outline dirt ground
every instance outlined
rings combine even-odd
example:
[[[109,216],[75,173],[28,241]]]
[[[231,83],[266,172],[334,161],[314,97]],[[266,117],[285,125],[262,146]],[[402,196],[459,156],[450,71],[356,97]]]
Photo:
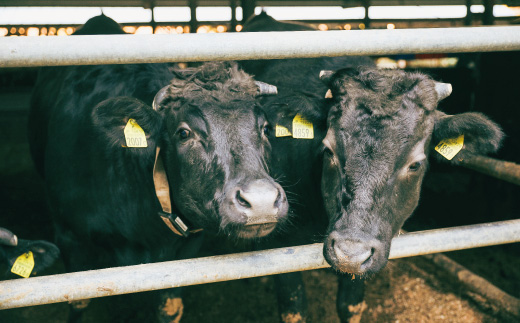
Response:
[[[366,300],[368,307],[361,322],[512,322],[498,313],[478,306],[465,296],[464,290],[440,269],[422,257],[392,260],[385,269],[367,282]],[[10,228],[23,238],[52,240],[52,230],[46,209],[42,184],[34,170],[28,154],[26,131],[27,108],[30,88],[22,92],[0,93],[0,206],[0,226]],[[430,179],[426,179],[420,207],[405,228],[409,231],[518,218],[518,189],[507,184],[489,187],[485,179],[468,175],[466,171],[448,169],[432,165]],[[187,287],[184,298],[185,312],[182,322],[250,322],[254,323],[277,322],[277,305],[272,277],[257,278]],[[520,244],[485,248],[448,253],[451,257],[514,296],[520,297]],[[303,272],[308,296],[310,322],[339,322],[335,309],[336,277],[329,269]],[[69,307],[62,303],[0,311],[0,322],[40,322],[44,323],[65,322]],[[87,311],[84,322],[110,322],[111,304],[105,299],[95,299]],[[454,191],[435,185],[444,176],[457,184]],[[475,191],[482,191],[489,196],[489,190],[496,191],[493,203],[483,201],[482,195],[475,195]],[[61,261],[43,274],[52,274],[64,272]],[[437,207],[439,198],[446,205],[456,205],[449,209]],[[152,318],[144,316],[143,323]]]

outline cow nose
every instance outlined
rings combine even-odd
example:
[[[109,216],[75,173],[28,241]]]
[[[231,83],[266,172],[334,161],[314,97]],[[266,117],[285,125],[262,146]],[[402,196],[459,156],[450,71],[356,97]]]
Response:
[[[374,262],[374,255],[378,247],[379,242],[375,240],[360,240],[338,239],[332,239],[331,244],[330,245],[335,257],[335,266],[341,271],[356,274],[362,274],[371,268]]]
[[[246,225],[251,225],[277,222],[277,216],[285,199],[283,191],[279,185],[266,180],[256,180],[248,185],[237,189],[234,195],[234,204],[238,211],[246,217]]]

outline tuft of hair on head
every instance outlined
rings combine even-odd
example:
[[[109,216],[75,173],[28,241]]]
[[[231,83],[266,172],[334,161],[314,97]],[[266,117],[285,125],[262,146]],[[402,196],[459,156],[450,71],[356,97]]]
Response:
[[[168,90],[168,94],[173,100],[178,99],[192,99],[202,97],[228,98],[232,96],[239,99],[242,96],[252,96],[256,95],[258,88],[253,79],[250,75],[241,70],[236,62],[209,62],[195,68],[179,69],[174,71],[175,76],[171,82],[171,85]]]

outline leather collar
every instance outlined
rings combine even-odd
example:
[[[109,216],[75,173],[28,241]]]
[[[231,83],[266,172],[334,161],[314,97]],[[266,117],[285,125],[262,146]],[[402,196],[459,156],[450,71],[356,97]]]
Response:
[[[160,147],[157,147],[154,167],[153,172],[153,178],[156,195],[161,205],[162,210],[158,212],[159,215],[166,225],[176,234],[180,236],[187,237],[192,233],[201,232],[204,229],[198,229],[190,230],[184,221],[177,214],[173,213],[170,195],[170,188],[167,176],[165,170],[162,155],[160,157]]]

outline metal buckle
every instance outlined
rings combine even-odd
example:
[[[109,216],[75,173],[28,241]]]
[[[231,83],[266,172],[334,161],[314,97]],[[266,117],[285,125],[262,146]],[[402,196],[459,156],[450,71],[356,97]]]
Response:
[[[176,233],[185,237],[189,236],[188,226],[181,220],[181,218],[173,214],[164,212],[165,211],[159,211],[158,213],[159,215],[170,229]]]

